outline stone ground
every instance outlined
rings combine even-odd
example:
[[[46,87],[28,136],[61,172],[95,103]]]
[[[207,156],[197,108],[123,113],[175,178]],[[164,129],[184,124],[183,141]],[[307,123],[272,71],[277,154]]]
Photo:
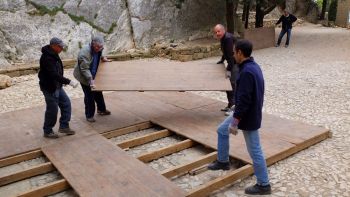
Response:
[[[314,125],[319,125],[331,129],[333,137],[315,145],[269,167],[269,174],[273,190],[272,196],[350,196],[350,94],[350,30],[338,28],[327,28],[317,25],[305,24],[293,29],[290,47],[271,48],[255,51],[253,55],[262,68],[265,76],[266,86],[264,112],[277,115],[283,118],[300,121]],[[0,91],[0,112],[2,113],[44,104],[44,99],[38,87],[38,82],[36,74],[14,78],[15,85],[9,88]],[[233,185],[220,190],[210,195],[217,197],[226,197],[244,196],[244,187],[255,182],[255,178],[252,176],[245,179],[238,181]],[[188,189],[194,186],[204,178],[200,176],[196,178],[183,177],[183,179],[174,180],[181,188]],[[149,164],[153,168],[160,170],[172,166],[172,158],[156,161]],[[225,94],[221,92],[195,92],[198,94],[220,100],[226,101]],[[73,89],[67,86],[65,89],[71,98],[81,98],[83,94],[81,88]],[[205,154],[201,148],[180,154],[177,156],[195,155],[195,157]],[[59,196],[74,196],[74,192],[70,191],[56,195]],[[48,174],[42,180],[51,181],[54,175]],[[169,139],[168,142],[159,142],[159,145],[166,143],[176,143],[177,139]],[[72,70],[68,69],[65,74],[71,78]],[[29,183],[33,186],[43,183],[43,181]],[[32,162],[44,162],[39,157],[38,161],[29,161],[28,166]],[[6,196],[4,190],[0,190],[0,196]],[[217,62],[218,57],[207,60]],[[6,169],[1,169],[0,174],[5,173]],[[147,145],[143,149],[152,148]],[[57,173],[54,179],[58,178]]]

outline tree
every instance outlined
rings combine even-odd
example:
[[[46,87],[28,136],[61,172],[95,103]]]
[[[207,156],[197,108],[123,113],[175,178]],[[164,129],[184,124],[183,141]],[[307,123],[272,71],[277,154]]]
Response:
[[[327,5],[328,1],[327,0],[323,0],[322,5],[322,12],[321,10],[320,20],[324,20],[325,18],[325,14],[327,7]]]
[[[248,28],[249,20],[250,9],[251,1],[253,0],[244,0],[244,4],[242,17],[242,21],[246,22],[245,23],[244,26],[246,30]]]
[[[277,1],[275,0],[256,0],[256,13],[255,20],[256,18],[255,25],[256,28],[263,27],[263,22],[264,16],[270,12],[276,7],[277,3]]]
[[[226,0],[226,17],[227,27],[227,31],[233,34],[235,29],[234,18],[236,15],[238,5],[238,1],[240,0]]]

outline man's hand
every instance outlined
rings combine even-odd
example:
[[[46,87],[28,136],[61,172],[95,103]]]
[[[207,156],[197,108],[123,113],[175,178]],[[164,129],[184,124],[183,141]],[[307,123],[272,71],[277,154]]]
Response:
[[[224,60],[221,60],[216,63],[218,64],[223,64],[224,62]]]
[[[109,60],[107,57],[103,56],[105,57],[102,57],[101,61],[102,59],[102,62],[111,62],[113,60]]]
[[[77,88],[79,84],[77,81],[73,80],[71,80],[69,84],[71,86],[74,88]]]
[[[90,84],[91,89],[94,89],[95,87],[95,83],[93,79],[92,81],[91,79]]]
[[[226,78],[231,78],[231,71],[226,71],[226,76],[225,74]]]
[[[229,132],[234,135],[237,135],[238,133],[238,126],[239,120],[235,118],[233,118],[233,119],[229,126]]]

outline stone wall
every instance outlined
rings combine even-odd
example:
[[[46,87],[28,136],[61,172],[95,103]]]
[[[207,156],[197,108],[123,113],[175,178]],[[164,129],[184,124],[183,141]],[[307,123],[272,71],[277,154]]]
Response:
[[[16,63],[35,61],[40,57],[42,46],[48,43],[49,39],[54,36],[62,38],[68,45],[68,49],[61,54],[62,58],[74,58],[82,46],[88,43],[92,35],[99,34],[104,36],[106,41],[105,52],[110,53],[122,52],[132,49],[150,49],[154,43],[178,40],[191,40],[208,36],[211,32],[211,28],[217,23],[224,23],[224,4],[219,0],[166,0],[107,0],[101,1],[89,0],[3,0],[0,3],[0,45],[0,68]]]

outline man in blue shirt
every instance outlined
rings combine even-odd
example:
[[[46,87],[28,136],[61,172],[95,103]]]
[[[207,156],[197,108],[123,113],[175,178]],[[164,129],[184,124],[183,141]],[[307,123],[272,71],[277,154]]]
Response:
[[[264,99],[264,80],[262,72],[259,65],[254,60],[251,56],[252,50],[252,44],[247,40],[238,40],[235,45],[235,51],[234,56],[239,68],[239,73],[236,80],[236,85],[235,106],[234,113],[224,120],[219,126],[217,131],[218,135],[218,159],[207,167],[211,170],[230,170],[229,155],[229,134],[238,135],[238,129],[242,130],[245,140],[247,149],[253,163],[254,172],[257,178],[257,184],[254,185],[245,189],[245,194],[261,195],[270,194],[271,192],[266,163],[260,143],[259,131],[258,130],[261,126],[263,101]]]
[[[103,95],[101,91],[91,91],[95,86],[94,81],[98,68],[101,59],[102,62],[111,61],[106,58],[102,56],[102,53],[104,42],[103,38],[99,36],[94,36],[92,40],[91,44],[84,46],[80,51],[78,55],[78,61],[73,73],[75,78],[80,82],[84,93],[84,99],[86,120],[89,122],[95,122],[94,116],[95,114],[95,101],[97,105],[97,113],[100,115],[110,115],[111,113],[106,107]]]
[[[287,32],[287,37],[285,45],[286,49],[289,45],[289,42],[291,37],[292,25],[297,19],[294,15],[290,14],[288,11],[284,10],[283,9],[283,14],[277,22],[276,25],[280,24],[282,21],[282,28],[278,38],[278,43],[277,41],[276,47],[279,47],[281,43],[283,37]]]

